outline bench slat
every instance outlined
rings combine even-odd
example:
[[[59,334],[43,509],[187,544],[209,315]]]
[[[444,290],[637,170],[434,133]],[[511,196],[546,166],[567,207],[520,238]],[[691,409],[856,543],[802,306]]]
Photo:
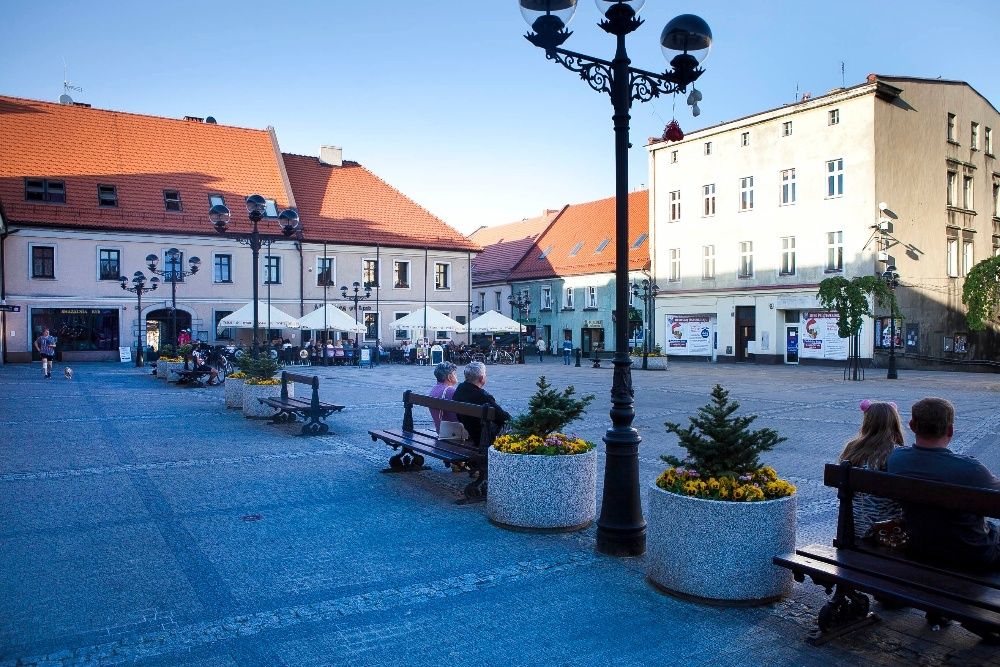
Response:
[[[851,549],[864,553],[869,554],[889,560],[918,565],[934,575],[939,573],[970,581],[983,586],[1000,589],[1000,572],[948,570],[946,565],[938,565],[931,563],[916,562],[904,556],[906,554],[884,547],[876,546],[863,542],[859,542]]]
[[[401,447],[437,458],[447,462],[458,462],[467,461],[478,455],[478,451],[473,447],[450,441],[439,441],[424,434],[399,431],[389,431],[382,430],[368,432],[374,438],[382,440],[392,445]]]

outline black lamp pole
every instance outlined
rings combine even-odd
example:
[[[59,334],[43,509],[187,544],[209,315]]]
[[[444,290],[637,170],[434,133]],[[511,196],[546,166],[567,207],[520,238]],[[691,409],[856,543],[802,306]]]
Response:
[[[136,271],[131,281],[133,285],[132,288],[128,286],[129,279],[121,275],[119,279],[122,289],[137,294],[137,348],[135,366],[141,368],[144,364],[142,337],[142,294],[156,290],[159,286],[160,280],[155,276],[151,278],[149,287],[146,286],[146,275],[141,271]]]
[[[361,293],[361,285],[358,281],[352,282],[353,293],[349,293],[349,289],[346,285],[341,287],[342,294],[342,298],[350,302],[353,302],[356,326],[359,322],[358,315],[358,302],[371,298],[371,288],[367,285]],[[359,347],[359,332],[355,331],[355,347]]]
[[[231,234],[240,244],[250,246],[252,254],[253,333],[252,355],[256,357],[258,353],[259,337],[259,254],[262,245],[283,238],[298,237],[301,241],[302,227],[297,211],[291,208],[283,210],[278,216],[277,221],[281,226],[282,237],[263,234],[259,231],[258,223],[263,219],[266,209],[266,200],[260,195],[254,194],[246,197],[246,206],[252,226],[250,233],[238,233]],[[231,217],[231,211],[223,204],[216,204],[209,210],[209,218],[219,234],[225,234]]]
[[[681,15],[670,21],[661,33],[660,40],[664,53],[679,52],[670,59],[671,69],[660,74],[632,68],[625,47],[625,36],[643,24],[637,15],[645,0],[596,0],[604,19],[598,26],[616,37],[617,48],[614,60],[608,61],[559,48],[572,33],[565,29],[576,8],[577,0],[519,0],[520,10],[533,30],[525,36],[531,43],[544,50],[547,58],[578,74],[595,91],[609,94],[614,108],[616,185],[616,320],[623,325],[616,327],[616,348],[612,391],[611,426],[604,438],[607,448],[602,504],[597,531],[597,551],[618,556],[643,555],[646,545],[646,525],[642,515],[638,471],[638,447],[642,439],[632,425],[635,416],[628,344],[629,275],[628,162],[630,109],[632,101],[647,101],[660,95],[681,93],[704,72],[699,65],[711,46],[712,34],[704,20],[692,14]]]
[[[185,277],[196,274],[200,268],[201,259],[193,255],[188,261],[189,265],[189,270],[182,270],[179,266],[179,259],[182,252],[176,248],[171,248],[164,252],[169,266],[161,270],[157,268],[159,257],[153,253],[146,256],[147,267],[152,273],[164,276],[164,282],[171,283],[171,334],[170,345],[178,344],[177,333],[176,296],[176,285],[178,281],[182,281]]]
[[[518,317],[518,364],[525,364],[522,340],[522,316],[525,320],[531,304],[530,296],[523,294],[518,294],[516,298],[514,295],[508,296],[508,303],[516,310]]]
[[[898,379],[895,351],[895,324],[896,314],[895,291],[899,284],[899,276],[894,265],[889,265],[883,273],[881,277],[887,286],[893,294],[893,298],[890,310],[890,335],[889,360],[887,374],[887,379]]]
[[[659,289],[655,283],[651,283],[649,279],[643,279],[640,284],[632,283],[632,294],[636,297],[642,300],[644,307],[644,313],[646,321],[646,330],[644,334],[643,356],[642,369],[644,370],[648,369],[649,338],[652,328],[652,319],[650,303],[654,301]]]

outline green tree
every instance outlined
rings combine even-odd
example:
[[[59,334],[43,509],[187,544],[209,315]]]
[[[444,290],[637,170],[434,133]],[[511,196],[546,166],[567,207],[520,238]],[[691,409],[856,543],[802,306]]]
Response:
[[[687,467],[696,470],[703,476],[715,477],[726,476],[735,477],[753,472],[761,467],[758,458],[759,454],[770,450],[786,439],[769,427],[754,431],[747,428],[757,419],[756,415],[741,417],[733,415],[740,407],[739,401],[729,401],[729,393],[719,385],[714,386],[710,403],[698,409],[698,415],[689,418],[690,426],[684,429],[674,422],[665,422],[666,431],[678,435],[680,446],[688,452],[683,460],[667,455],[660,457],[670,465]]]
[[[1000,302],[1000,256],[989,258],[978,263],[969,271],[964,283],[962,301],[967,308],[966,318],[969,329],[973,331],[980,331],[985,330],[989,321],[997,319]]]
[[[536,384],[538,388],[529,400],[528,411],[512,420],[511,427],[513,434],[520,436],[536,435],[542,437],[554,432],[562,432],[565,426],[581,417],[590,403],[596,398],[592,395],[575,398],[575,389],[572,385],[561,391],[555,390],[546,380],[545,376],[540,376]]]
[[[838,335],[843,338],[850,338],[848,365],[845,371],[845,380],[849,374],[854,381],[862,379],[860,371],[860,333],[865,317],[874,317],[871,306],[872,301],[880,307],[889,307],[893,317],[898,319],[900,314],[894,293],[879,276],[860,276],[849,280],[840,275],[822,280],[817,296],[822,307],[838,312]]]
[[[244,374],[251,378],[264,379],[268,379],[273,377],[280,367],[279,363],[276,360],[265,354],[254,357],[249,354],[244,354],[243,356],[236,359],[235,364]]]

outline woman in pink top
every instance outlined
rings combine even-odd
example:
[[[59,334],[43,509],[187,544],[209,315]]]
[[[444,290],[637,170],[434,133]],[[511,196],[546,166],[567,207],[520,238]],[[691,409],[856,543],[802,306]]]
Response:
[[[451,400],[457,384],[457,366],[450,362],[443,362],[435,366],[434,373],[437,383],[429,392],[429,396],[442,399]],[[439,431],[441,421],[457,421],[457,416],[453,413],[435,409],[428,409],[435,424],[435,430]]]

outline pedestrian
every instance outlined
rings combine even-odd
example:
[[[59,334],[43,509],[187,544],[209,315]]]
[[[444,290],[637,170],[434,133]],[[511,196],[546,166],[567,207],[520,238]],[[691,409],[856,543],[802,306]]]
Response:
[[[50,336],[50,331],[46,326],[43,330],[41,335],[35,340],[34,345],[40,356],[42,361],[43,374],[45,378],[51,379],[51,375],[57,341],[56,337]]]
[[[188,345],[191,341],[191,335],[188,329],[182,329],[178,335],[177,341],[179,346]]]
[[[546,350],[546,343],[544,339],[538,338],[535,343],[540,363],[543,362],[543,356]]]
[[[563,340],[562,347],[564,361],[564,365],[570,365],[573,348],[572,339],[568,337]]]

